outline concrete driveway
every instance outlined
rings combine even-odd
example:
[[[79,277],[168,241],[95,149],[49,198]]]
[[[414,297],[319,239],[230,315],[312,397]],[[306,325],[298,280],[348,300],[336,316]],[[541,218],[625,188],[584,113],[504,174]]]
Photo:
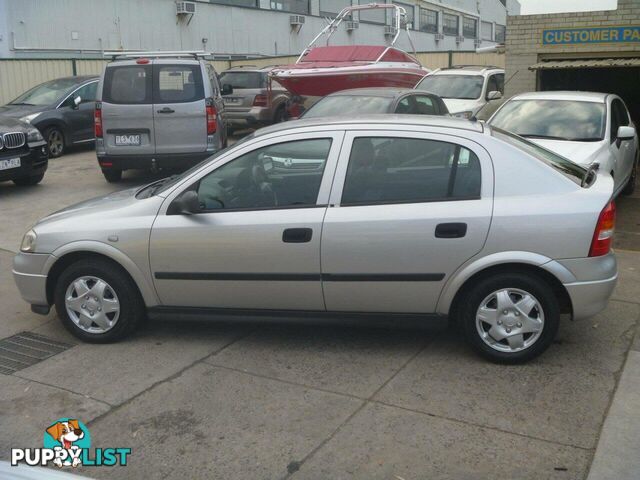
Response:
[[[77,473],[96,478],[153,478],[348,479],[585,479],[607,411],[640,317],[640,253],[639,196],[619,201],[619,249],[620,282],[607,310],[587,321],[563,323],[556,343],[540,358],[524,366],[497,366],[477,357],[447,328],[372,328],[336,326],[162,322],[147,325],[132,338],[114,345],[83,345],[64,331],[53,312],[46,317],[33,314],[19,296],[10,275],[11,260],[25,230],[39,217],[77,201],[148,180],[148,175],[126,174],[123,184],[108,185],[101,176],[92,150],[82,150],[52,161],[42,185],[22,190],[10,184],[0,184],[0,306],[0,339],[26,330],[74,345],[63,352],[0,379],[0,459],[8,460],[11,447],[41,447],[44,429],[59,417],[79,418],[91,429],[92,447],[131,447],[133,451],[128,467],[79,468]]]

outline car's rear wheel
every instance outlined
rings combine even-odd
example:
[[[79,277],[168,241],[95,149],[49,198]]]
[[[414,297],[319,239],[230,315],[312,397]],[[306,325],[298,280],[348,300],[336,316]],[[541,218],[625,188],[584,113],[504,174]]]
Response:
[[[120,181],[122,177],[122,170],[118,169],[102,169],[102,171],[103,175],[107,182],[112,183],[114,183]]]
[[[85,341],[97,343],[104,343],[116,341],[130,334],[144,317],[144,305],[136,285],[122,269],[108,261],[94,258],[90,258],[74,262],[64,270],[58,279],[54,293],[56,310],[64,326],[75,336]]]
[[[65,148],[64,134],[62,132],[58,127],[49,127],[45,132],[45,138],[47,141],[47,145],[50,158],[57,158],[63,155]]]
[[[484,357],[496,362],[513,364],[525,362],[538,356],[550,346],[558,330],[560,315],[558,301],[551,287],[539,277],[514,273],[501,273],[484,279],[469,289],[460,301],[460,306],[458,310],[459,320],[469,344]]]
[[[630,177],[626,184],[621,193],[624,195],[630,195],[634,193],[636,187],[637,177],[637,173],[639,160],[637,158],[633,166]]]
[[[36,175],[30,176],[17,178],[13,180],[14,184],[21,186],[32,186],[37,184],[41,182],[44,177],[44,173]]]

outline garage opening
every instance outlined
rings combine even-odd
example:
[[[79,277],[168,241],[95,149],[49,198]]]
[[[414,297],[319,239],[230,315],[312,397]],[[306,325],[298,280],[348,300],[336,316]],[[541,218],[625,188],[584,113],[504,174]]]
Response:
[[[620,59],[573,60],[541,62],[530,68],[538,70],[538,87],[540,91],[561,90],[575,90],[600,92],[617,94],[624,100],[635,124],[640,127],[640,58],[625,58]]]

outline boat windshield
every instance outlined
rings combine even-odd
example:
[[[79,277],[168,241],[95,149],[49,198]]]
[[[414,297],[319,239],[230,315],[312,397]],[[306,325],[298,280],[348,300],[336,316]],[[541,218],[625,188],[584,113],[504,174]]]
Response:
[[[455,99],[475,99],[479,98],[482,92],[484,77],[477,75],[435,75],[427,75],[416,87],[417,89],[424,90],[437,94],[442,98]]]
[[[344,116],[362,114],[388,113],[394,99],[390,97],[385,97],[362,95],[338,95],[325,97],[319,101],[303,114],[303,118],[310,118],[332,116]]]

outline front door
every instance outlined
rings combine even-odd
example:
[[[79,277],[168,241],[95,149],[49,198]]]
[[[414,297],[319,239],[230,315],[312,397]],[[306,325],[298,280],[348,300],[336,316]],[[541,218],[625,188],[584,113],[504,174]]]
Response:
[[[627,110],[624,104],[620,99],[614,98],[611,104],[610,150],[614,164],[614,182],[616,190],[622,188],[631,174],[636,155],[635,142],[633,139],[623,140],[618,139],[617,133],[620,126],[629,126],[631,123]]]
[[[188,215],[160,213],[154,224],[150,240],[150,261],[156,289],[164,306],[291,310],[325,310],[320,277],[320,248],[321,228],[343,133],[323,132],[318,134],[290,135],[247,145],[186,184],[181,190],[196,190],[201,208],[200,214]],[[180,192],[176,192],[167,198],[168,205]]]
[[[329,311],[428,313],[434,312],[442,287],[454,271],[482,248],[488,233],[493,203],[493,186],[491,160],[481,146],[458,137],[412,132],[372,132],[346,134],[341,158],[323,227],[321,256],[323,284],[326,306]]]
[[[164,60],[160,59],[154,61],[153,72],[154,83],[153,112],[156,148],[155,153],[160,154],[205,152],[207,145],[207,124],[203,77],[200,65],[191,63],[185,64],[176,63],[176,60]]]
[[[97,80],[81,87],[71,94],[59,108],[65,108],[64,117],[68,124],[71,137],[70,139],[72,143],[78,143],[94,139],[94,109],[96,97],[96,93],[98,81]],[[75,101],[76,97],[80,97],[81,103],[76,106]]]

